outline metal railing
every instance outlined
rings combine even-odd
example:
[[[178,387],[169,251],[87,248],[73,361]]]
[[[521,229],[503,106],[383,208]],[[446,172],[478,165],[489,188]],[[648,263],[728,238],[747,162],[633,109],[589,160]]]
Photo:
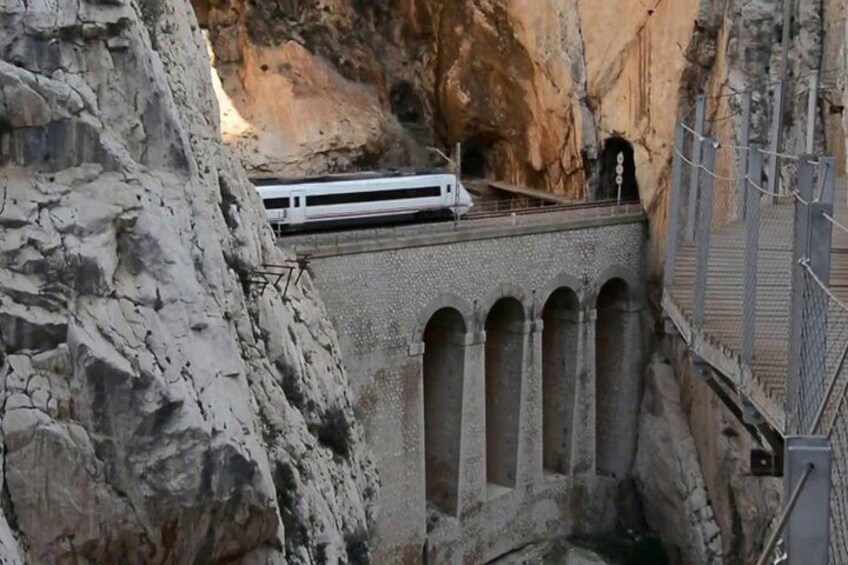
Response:
[[[787,439],[785,507],[768,541],[760,563],[774,562],[775,543],[782,537],[791,562],[824,563],[848,563],[848,297],[848,217],[834,211],[836,168],[833,158],[777,153],[749,143],[750,96],[742,102],[742,142],[728,143],[704,134],[704,98],[700,99],[693,126],[679,122],[674,143],[664,279],[665,297],[686,319],[690,329],[687,339],[696,334],[736,359],[742,369],[732,376],[737,391],[754,409],[753,421],[762,415]],[[787,448],[793,435],[819,439],[823,445],[805,445],[792,452]],[[814,458],[827,451],[827,465]],[[826,486],[824,504],[817,504]],[[804,472],[788,472],[795,465]]]
[[[638,203],[638,200],[622,200],[612,199],[591,201],[579,200],[564,204],[550,200],[528,197],[492,199],[477,201],[463,220],[472,220],[490,217],[508,216],[512,214],[521,215],[593,208],[609,208],[613,209]]]

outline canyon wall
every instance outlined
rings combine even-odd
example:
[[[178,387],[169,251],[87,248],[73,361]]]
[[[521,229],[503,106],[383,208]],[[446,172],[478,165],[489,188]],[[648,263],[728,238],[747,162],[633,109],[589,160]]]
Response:
[[[368,522],[377,490],[376,477],[351,408],[335,334],[307,272],[284,293],[261,283],[263,264],[285,265],[292,257],[279,250],[246,174],[221,142],[217,107],[201,32],[188,1],[1,0],[0,7],[0,323],[2,474],[0,545],[6,563],[133,562],[363,563],[369,560]]]
[[[642,201],[650,218],[653,247],[650,292],[655,306],[658,302],[673,138],[676,118],[692,119],[696,95],[707,95],[706,132],[720,140],[718,171],[730,177],[743,153],[732,146],[742,144],[741,92],[752,91],[752,143],[766,143],[772,119],[775,82],[780,78],[782,0],[474,0],[470,2],[403,0],[382,4],[329,0],[301,3],[231,0],[195,1],[220,81],[223,134],[252,174],[294,174],[439,162],[427,148],[434,146],[448,154],[457,142],[463,143],[463,170],[467,176],[486,176],[579,197],[593,194],[605,139],[619,135],[633,144]],[[707,500],[694,503],[711,515],[681,537],[655,516],[665,502],[644,491],[648,517],[671,540],[705,539],[702,553],[677,555],[692,562],[707,556],[742,563],[754,556],[775,504],[776,485],[743,477],[750,441],[711,395],[688,376],[684,360],[673,360],[680,386],[674,418],[645,416],[646,453],[676,417],[692,425],[686,455],[696,459],[697,483],[706,489]],[[805,150],[808,74],[821,69],[815,149],[835,154],[844,167],[845,142],[844,87],[846,5],[844,0],[794,2],[783,149],[795,153]],[[736,211],[732,185],[717,187],[729,196],[716,207],[716,215],[727,219]],[[673,503],[684,508],[691,492],[676,493]],[[713,539],[703,533],[713,523],[722,532]],[[674,399],[646,397],[646,407]]]
[[[596,182],[603,141],[617,135],[633,143],[643,204],[651,219],[656,274],[664,240],[670,150],[676,117],[689,117],[697,92],[709,94],[708,129],[729,147],[739,136],[738,91],[754,89],[754,140],[763,140],[771,118],[770,94],[779,69],[780,0],[397,0],[390,2],[229,0],[0,0],[0,311],[2,474],[0,549],[9,561],[62,562],[76,559],[148,561],[364,562],[370,553],[366,531],[379,489],[350,401],[336,337],[307,272],[286,293],[258,283],[267,265],[285,265],[293,257],[278,249],[245,174],[294,174],[439,163],[433,147],[447,153],[460,141],[464,171],[583,198]],[[714,522],[720,530],[720,550],[706,534],[708,554],[742,562],[754,553],[772,503],[767,490],[740,502],[746,484],[740,457],[749,446],[717,405],[686,377],[675,358],[681,390],[673,418],[690,422],[692,440],[685,448],[701,462],[691,484],[704,485],[709,501],[678,490],[673,501],[713,515],[676,539],[685,541]],[[845,0],[798,1],[792,33],[786,151],[803,148],[806,76],[813,68],[823,68],[818,147],[845,158]],[[670,420],[652,419],[663,397],[646,397],[645,430],[662,437]],[[643,488],[649,521],[663,501]],[[739,156],[725,148],[719,163],[727,171]],[[667,535],[669,526],[656,517],[651,525]]]

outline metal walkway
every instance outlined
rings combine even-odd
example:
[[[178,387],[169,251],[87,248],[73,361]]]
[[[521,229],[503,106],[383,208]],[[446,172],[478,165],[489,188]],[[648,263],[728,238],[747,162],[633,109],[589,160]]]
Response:
[[[698,329],[693,322],[693,302],[698,247],[693,243],[682,243],[678,253],[672,287],[665,292],[664,301],[680,330],[702,343],[701,354],[713,361],[716,354],[724,355],[726,362],[717,367],[728,367],[724,374],[732,380],[743,383],[766,419],[780,432],[784,431],[787,377],[791,286],[794,201],[763,206],[761,210],[756,293],[756,336],[753,361],[748,367],[742,360],[743,303],[745,262],[745,225],[743,221],[733,221],[711,234],[704,324]],[[848,304],[848,234],[838,229],[833,229],[830,288],[837,298]],[[836,220],[848,225],[848,208],[845,194],[837,197]],[[835,365],[840,352],[838,348],[828,348],[827,366]],[[710,346],[714,351],[703,351]]]

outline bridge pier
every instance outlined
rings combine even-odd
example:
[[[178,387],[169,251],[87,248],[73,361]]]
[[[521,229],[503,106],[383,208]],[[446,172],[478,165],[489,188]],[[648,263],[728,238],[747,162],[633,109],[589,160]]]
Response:
[[[527,489],[542,477],[542,432],[539,423],[541,419],[542,385],[541,363],[542,345],[542,323],[538,321],[523,323],[523,346],[521,380],[521,397],[517,470],[518,474],[516,488]]]
[[[454,560],[469,563],[482,561],[484,552],[482,529],[482,513],[488,496],[486,478],[487,473],[485,411],[486,402],[485,387],[486,331],[476,330],[469,334],[465,354],[465,359],[463,417],[466,424],[462,429],[460,441],[460,493],[459,523],[464,524],[463,529],[466,533],[469,542],[462,547],[462,555]],[[439,562],[436,558],[431,562]]]
[[[593,308],[579,312],[575,329],[577,339],[575,355],[574,386],[574,405],[572,441],[573,448],[571,456],[570,469],[571,475],[596,474],[597,462],[597,431],[596,427],[597,417],[597,389],[595,359],[597,311]]]
[[[543,320],[538,323],[542,326],[538,368],[543,388],[541,413],[537,425],[543,432],[542,444],[544,473],[570,474],[571,460],[575,447],[574,437],[575,389],[577,358],[581,353],[579,343],[579,321],[580,317],[578,299],[572,290],[558,289],[550,298],[544,308]]]
[[[641,375],[644,365],[640,331],[642,303],[634,299],[625,282],[619,279],[613,279],[604,286],[598,297],[595,348],[596,403],[597,473],[620,479],[624,478],[632,467],[636,451],[639,406],[642,391]]]

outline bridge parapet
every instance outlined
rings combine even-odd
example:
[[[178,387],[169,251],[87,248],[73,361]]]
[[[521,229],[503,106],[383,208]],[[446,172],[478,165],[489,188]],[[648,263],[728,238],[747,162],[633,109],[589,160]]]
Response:
[[[446,222],[428,223],[390,227],[319,233],[293,234],[279,238],[281,245],[294,250],[300,255],[323,256],[394,249],[426,245],[436,245],[483,239],[490,239],[585,229],[607,225],[644,221],[646,217],[639,203],[610,204],[604,203],[595,205],[582,203],[541,211],[527,210],[532,213],[508,213],[492,217]]]

